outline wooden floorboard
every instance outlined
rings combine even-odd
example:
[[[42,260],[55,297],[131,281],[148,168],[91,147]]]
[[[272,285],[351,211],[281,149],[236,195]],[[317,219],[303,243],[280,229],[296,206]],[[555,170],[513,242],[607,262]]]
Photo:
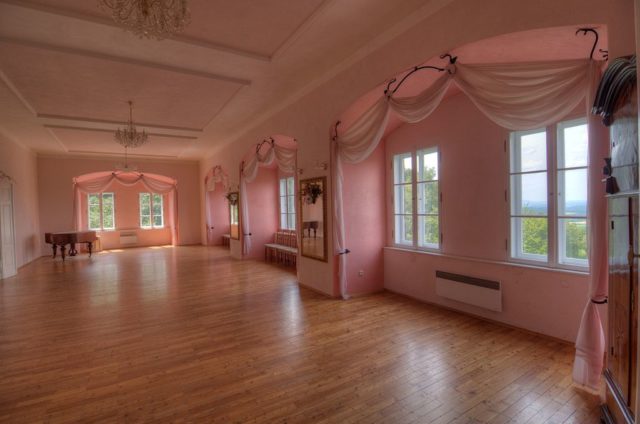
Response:
[[[343,301],[328,298],[298,286],[293,271],[260,262],[233,260],[223,248],[184,247],[133,249],[72,258],[64,262],[45,257],[23,268],[16,277],[0,281],[0,423],[120,422],[441,423],[598,423],[598,399],[574,389],[570,378],[573,350],[569,345],[387,293]]]

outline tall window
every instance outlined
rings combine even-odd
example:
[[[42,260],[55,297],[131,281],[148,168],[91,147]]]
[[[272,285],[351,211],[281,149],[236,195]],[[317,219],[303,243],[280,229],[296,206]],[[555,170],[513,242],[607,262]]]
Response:
[[[280,228],[294,230],[296,226],[295,199],[294,177],[280,178],[279,190],[280,202]]]
[[[587,153],[588,149],[587,128],[585,119],[562,122],[547,129],[511,133],[510,145],[511,237],[511,256],[516,259],[541,262],[555,265],[573,267],[587,267]]]
[[[436,147],[395,155],[393,159],[394,189],[394,232],[393,236],[395,244],[409,247],[438,249],[440,245],[441,235],[439,225],[439,196],[438,173],[438,152]]]
[[[99,231],[106,230],[115,230],[114,203],[114,193],[96,193],[94,194],[88,194],[88,225],[90,230],[95,230]]]
[[[154,228],[160,228],[164,227],[163,206],[163,195],[152,193],[139,193],[140,215],[140,227],[145,229]]]

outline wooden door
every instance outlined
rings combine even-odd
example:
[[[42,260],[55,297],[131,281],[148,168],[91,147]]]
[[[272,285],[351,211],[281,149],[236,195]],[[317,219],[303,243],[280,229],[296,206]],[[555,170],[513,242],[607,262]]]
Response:
[[[15,252],[15,237],[14,230],[13,207],[12,184],[5,180],[0,180],[0,278],[6,278],[15,275],[17,271]]]

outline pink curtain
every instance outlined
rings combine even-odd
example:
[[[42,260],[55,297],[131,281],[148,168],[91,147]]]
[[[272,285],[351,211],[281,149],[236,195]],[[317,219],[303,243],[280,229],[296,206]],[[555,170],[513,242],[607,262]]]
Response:
[[[587,108],[589,139],[589,147],[588,190],[589,202],[588,219],[590,228],[589,239],[590,284],[589,289],[590,296],[584,310],[579,331],[576,342],[576,353],[573,371],[573,379],[576,384],[591,392],[598,393],[600,388],[600,378],[602,373],[605,347],[605,338],[597,303],[606,300],[608,293],[608,250],[607,205],[601,171],[604,164],[602,158],[607,157],[609,150],[609,140],[608,131],[598,116],[591,114],[591,109],[598,83],[601,77],[600,68],[595,68],[591,76],[589,90],[587,94]]]
[[[227,191],[229,187],[228,176],[219,164],[210,169],[205,178],[205,209],[206,225],[207,243],[208,245],[213,244],[212,236],[213,222],[213,217],[211,213],[210,204],[217,183],[222,183],[224,191]]]
[[[177,180],[160,175],[134,172],[126,172],[116,171],[114,172],[106,171],[82,175],[73,179],[74,194],[73,221],[74,227],[77,231],[82,229],[81,211],[81,198],[82,194],[95,193],[100,193],[107,189],[112,183],[116,182],[125,186],[132,186],[141,182],[148,191],[155,193],[169,195],[169,221],[172,227],[172,244],[177,246],[179,238],[178,211]]]

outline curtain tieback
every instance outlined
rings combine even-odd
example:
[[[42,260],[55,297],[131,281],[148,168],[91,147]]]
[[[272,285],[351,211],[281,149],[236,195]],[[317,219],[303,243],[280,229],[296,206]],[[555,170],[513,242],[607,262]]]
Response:
[[[603,298],[605,299],[599,300],[598,300],[591,298],[591,302],[595,304],[607,304],[608,302],[608,297]]]
[[[350,252],[350,250],[349,249],[345,249],[343,250],[339,252],[338,251],[338,255],[349,254]]]

